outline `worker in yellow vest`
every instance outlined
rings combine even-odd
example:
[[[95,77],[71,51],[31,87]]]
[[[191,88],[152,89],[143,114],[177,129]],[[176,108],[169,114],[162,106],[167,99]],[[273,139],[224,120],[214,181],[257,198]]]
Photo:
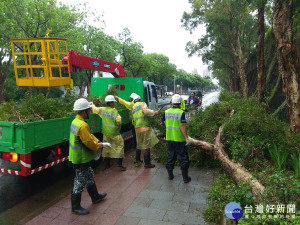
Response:
[[[118,98],[119,102],[123,105],[129,110],[132,111],[133,105],[134,105],[134,101],[133,100],[136,95],[137,95],[136,93],[132,93],[130,96],[130,101],[123,100],[123,99],[115,95],[115,98]]]
[[[180,105],[180,110],[181,108],[184,112],[186,108],[185,107],[185,102],[183,98]]]
[[[135,95],[133,99],[134,100],[134,104],[132,110],[133,117],[137,143],[137,149],[140,150],[144,150],[144,167],[147,168],[152,168],[156,166],[153,164],[151,164],[151,160],[150,149],[154,147],[159,141],[150,125],[148,120],[147,117],[150,117],[156,115],[160,113],[160,111],[156,111],[150,110],[145,102],[141,102],[141,98],[139,95]],[[118,96],[114,96],[117,97],[118,99]],[[120,99],[119,102],[121,103]]]
[[[94,172],[91,166],[92,161],[94,157],[95,152],[101,148],[109,148],[111,147],[110,143],[106,142],[101,143],[93,134],[91,134],[89,125],[84,121],[88,119],[92,111],[91,105],[85,98],[81,98],[76,100],[74,104],[73,110],[77,112],[76,118],[72,121],[70,129],[69,154],[69,160],[72,166],[75,171],[74,184],[71,194],[71,207],[72,213],[81,215],[88,214],[90,210],[82,208],[80,204],[81,200],[81,194],[83,190],[85,186],[94,204],[99,202],[107,195],[105,192],[101,194],[98,193],[94,178]]]
[[[168,143],[168,154],[166,162],[166,167],[168,174],[169,180],[173,180],[174,176],[173,171],[177,157],[179,160],[183,178],[184,183],[187,183],[191,181],[191,178],[188,176],[189,160],[188,152],[186,147],[190,142],[189,138],[187,134],[185,114],[183,110],[180,107],[182,101],[182,97],[176,93],[172,98],[172,108],[166,110],[162,117],[162,121],[166,126],[166,139]]]
[[[126,108],[132,112],[133,108],[134,103],[135,104],[133,99],[135,99],[137,95],[136,93],[132,93],[130,96],[130,101],[127,101],[117,96],[114,97],[117,98],[120,104],[124,105]],[[139,163],[143,163],[143,161],[141,159],[141,151],[140,149],[136,149],[136,153],[135,162],[134,162],[135,164]],[[134,126],[134,120],[133,123],[133,127],[132,132],[134,139],[135,143],[135,147],[137,145],[136,134],[136,132]]]
[[[107,168],[110,167],[110,158],[117,158],[117,167],[120,167],[123,172],[127,168],[123,165],[124,151],[124,141],[120,133],[121,123],[121,117],[118,113],[117,109],[113,108],[116,101],[113,95],[106,95],[105,100],[107,107],[93,107],[93,113],[98,114],[102,119],[102,125],[103,141],[111,143],[111,148],[107,149],[103,149],[102,153],[102,157],[105,158],[106,166]]]

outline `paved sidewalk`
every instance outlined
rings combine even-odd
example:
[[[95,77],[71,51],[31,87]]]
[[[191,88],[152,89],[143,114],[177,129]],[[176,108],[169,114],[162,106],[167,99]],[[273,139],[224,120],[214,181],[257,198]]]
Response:
[[[212,183],[215,177],[215,170],[191,168],[189,174],[192,178],[191,182],[187,184],[183,183],[180,169],[176,167],[174,171],[175,179],[169,182],[165,167],[157,163],[155,168],[149,169],[144,169],[143,165],[137,168],[133,166],[133,161],[130,156],[126,156],[123,163],[128,166],[126,171],[122,171],[117,167],[113,167],[106,170],[102,171],[95,175],[96,183],[100,193],[104,191],[108,194],[105,200],[97,204],[92,204],[89,196],[86,190],[83,192],[81,206],[90,209],[90,214],[81,216],[76,215],[71,213],[70,195],[66,197],[36,217],[26,223],[28,225],[45,225],[49,224],[58,225],[72,224],[81,225],[95,224],[104,225],[179,225],[184,224],[186,225],[205,224],[201,216],[206,204],[207,193],[205,191]]]

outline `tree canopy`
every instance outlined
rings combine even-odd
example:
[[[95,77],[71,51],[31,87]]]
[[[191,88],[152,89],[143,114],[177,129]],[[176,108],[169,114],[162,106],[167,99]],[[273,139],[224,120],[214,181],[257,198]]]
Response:
[[[292,131],[296,132],[300,132],[300,98],[294,96],[299,96],[300,88],[300,84],[299,73],[300,69],[299,56],[300,31],[299,20],[299,1],[287,0],[258,0],[254,1],[244,0],[239,1],[229,0],[216,0],[212,1],[198,0],[189,0],[191,7],[191,12],[184,12],[181,21],[183,27],[192,33],[200,24],[204,24],[206,28],[206,34],[198,39],[197,43],[191,42],[186,43],[186,50],[190,56],[195,55],[202,56],[203,61],[209,65],[214,77],[218,78],[220,85],[224,88],[231,92],[239,92],[245,99],[252,95],[257,95],[259,103],[265,101],[269,107],[271,111],[275,111],[279,108],[283,109],[286,104],[287,111],[286,118],[288,120]]]
[[[175,65],[171,63],[168,57],[164,55],[155,53],[147,54],[144,53],[142,43],[134,41],[129,28],[124,28],[116,38],[108,35],[102,29],[105,23],[100,15],[95,10],[90,8],[84,3],[80,6],[66,5],[56,0],[18,0],[14,1],[4,0],[0,2],[0,20],[1,24],[0,31],[0,99],[2,102],[22,97],[22,93],[26,92],[26,88],[18,88],[15,84],[11,54],[10,38],[32,38],[50,36],[48,37],[68,38],[68,48],[85,55],[122,64],[126,72],[126,75],[130,77],[142,77],[161,85],[167,85],[171,90],[173,87],[173,78],[183,75],[188,79],[199,75],[194,75],[184,72],[178,71]],[[85,70],[80,72],[73,73],[72,76],[75,85],[79,86],[83,91],[86,86],[89,94],[90,81],[94,71]],[[213,85],[210,80],[207,85],[201,86],[204,82],[193,83],[198,89],[209,87]],[[185,80],[184,85],[188,88],[190,83]],[[93,18],[93,25],[89,22],[88,18]],[[45,89],[38,89],[39,92]]]

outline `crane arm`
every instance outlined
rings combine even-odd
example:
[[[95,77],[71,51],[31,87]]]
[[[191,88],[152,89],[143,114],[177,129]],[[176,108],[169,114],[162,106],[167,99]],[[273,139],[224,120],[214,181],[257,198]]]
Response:
[[[83,55],[75,51],[71,50],[68,51],[68,56],[65,56],[63,60],[63,64],[67,64],[67,57],[69,57],[69,65],[70,71],[77,71],[77,69],[89,69],[107,72],[111,73],[114,77],[126,77],[126,75],[123,66],[120,64],[115,63]]]

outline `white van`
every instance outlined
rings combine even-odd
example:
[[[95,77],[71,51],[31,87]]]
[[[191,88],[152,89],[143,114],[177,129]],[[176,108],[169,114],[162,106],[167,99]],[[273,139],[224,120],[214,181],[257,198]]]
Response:
[[[158,99],[155,84],[152,82],[147,81],[143,81],[144,87],[144,102],[146,102],[148,106],[148,108],[153,110],[158,108]]]

